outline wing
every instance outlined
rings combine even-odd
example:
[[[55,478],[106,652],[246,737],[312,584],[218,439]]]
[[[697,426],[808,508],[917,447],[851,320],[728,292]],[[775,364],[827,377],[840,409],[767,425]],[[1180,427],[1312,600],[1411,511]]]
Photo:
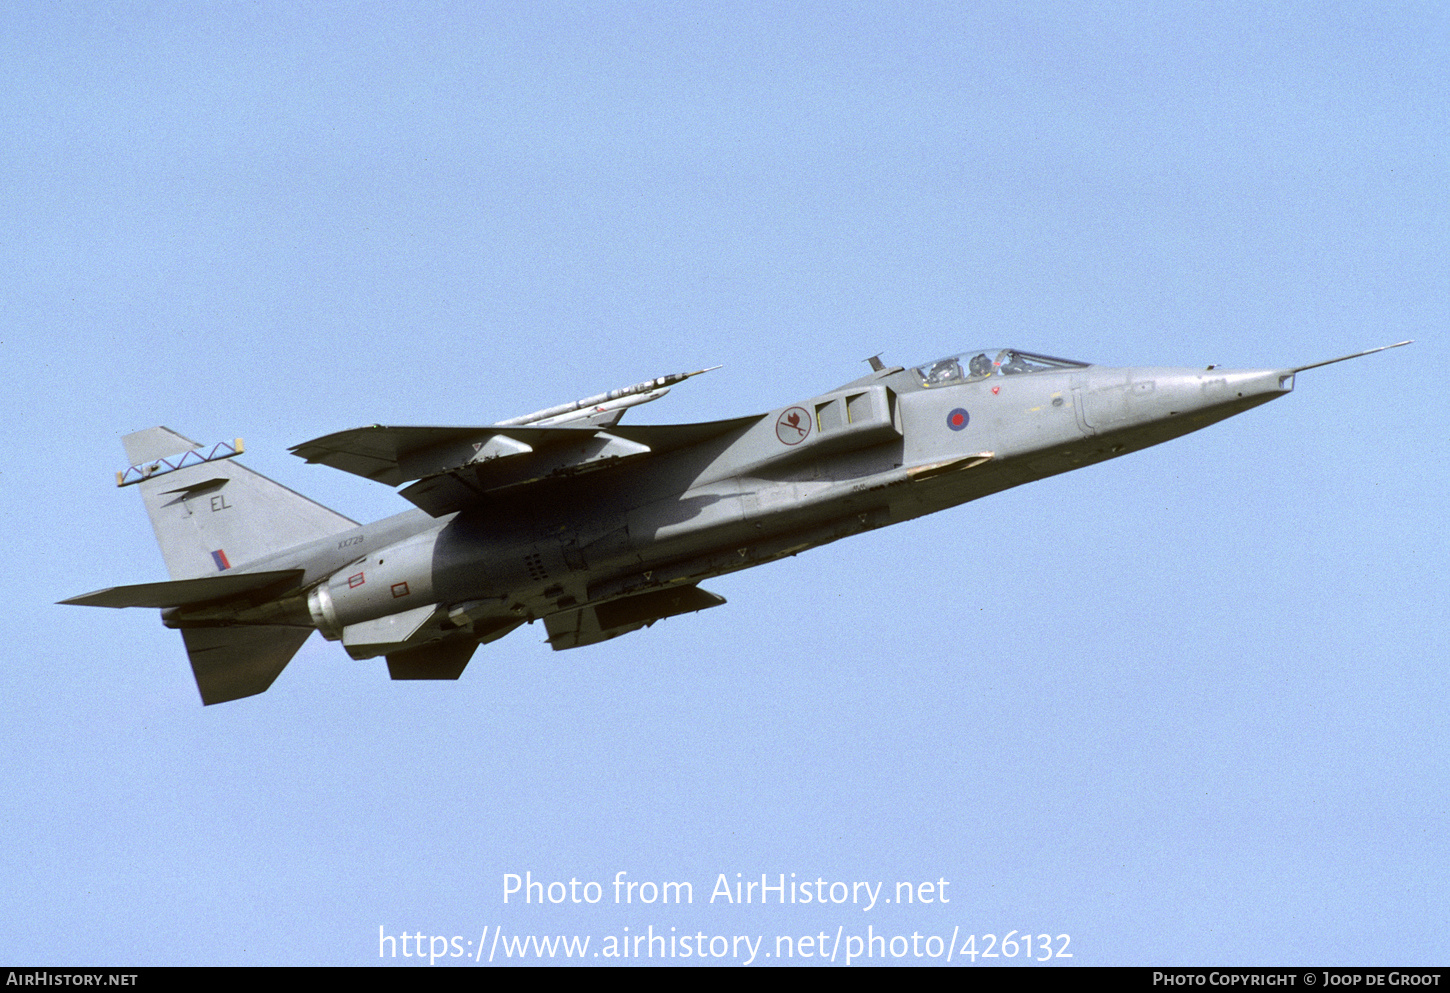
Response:
[[[684,425],[613,427],[586,426],[552,427],[495,425],[471,428],[373,426],[335,433],[293,447],[290,451],[312,463],[324,464],[393,486],[414,481],[401,495],[434,516],[442,516],[481,501],[502,490],[609,469],[746,429],[759,421],[759,415],[744,418]]]

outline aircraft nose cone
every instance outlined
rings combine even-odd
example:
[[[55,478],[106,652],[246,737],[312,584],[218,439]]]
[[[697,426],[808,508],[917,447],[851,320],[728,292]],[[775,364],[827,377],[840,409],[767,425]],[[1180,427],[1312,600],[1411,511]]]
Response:
[[[1242,370],[1145,368],[1130,370],[1112,370],[1088,381],[1081,391],[1082,420],[1089,431],[1098,434],[1138,426],[1155,425],[1154,430],[1170,438],[1275,399],[1293,389],[1294,370]],[[1169,427],[1182,418],[1185,424]]]
[[[1202,425],[1231,416],[1275,399],[1293,390],[1294,374],[1292,370],[1259,369],[1255,370],[1210,370],[1197,371],[1177,370],[1158,379],[1160,413],[1170,418],[1185,415]]]
[[[1226,372],[1217,388],[1224,401],[1229,402],[1258,397],[1260,403],[1292,391],[1294,376],[1293,371],[1271,370],[1240,370]]]
[[[1293,389],[1293,370],[1187,370],[1183,368],[1140,368],[1136,370],[1115,370],[1089,380],[1080,392],[1082,426],[1090,436],[1134,430],[1154,439],[1148,445],[1180,436],[1284,395]]]
[[[1229,384],[1235,395],[1235,399],[1257,398],[1262,403],[1293,391],[1294,375],[1293,371],[1275,370],[1252,370],[1229,376]]]

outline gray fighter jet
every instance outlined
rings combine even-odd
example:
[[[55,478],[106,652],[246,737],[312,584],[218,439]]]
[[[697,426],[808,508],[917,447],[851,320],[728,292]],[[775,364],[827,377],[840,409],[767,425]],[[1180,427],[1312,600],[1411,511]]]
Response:
[[[556,651],[588,645],[726,602],[699,582],[1167,441],[1287,394],[1299,372],[1409,343],[1403,342],[1311,365],[1277,369],[1110,368],[1007,348],[970,351],[911,368],[887,368],[876,358],[867,377],[764,414],[707,423],[625,427],[617,423],[629,407],[659,398],[692,373],[673,375],[484,427],[367,427],[326,435],[291,449],[303,458],[397,487],[418,508],[372,524],[358,524],[230,460],[242,452],[241,440],[204,447],[162,426],[124,437],[130,467],[116,481],[140,489],[172,580],[100,590],[62,603],[161,609],[163,624],[181,631],[204,704],[233,700],[265,691],[315,629],[360,660],[384,655],[393,679],[457,679],[477,648],[539,619]]]

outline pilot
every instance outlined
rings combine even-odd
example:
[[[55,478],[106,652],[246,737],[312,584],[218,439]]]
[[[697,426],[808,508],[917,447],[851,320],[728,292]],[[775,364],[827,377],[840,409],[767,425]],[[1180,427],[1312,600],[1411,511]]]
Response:
[[[970,371],[973,376],[989,375],[992,370],[992,364],[990,359],[984,354],[979,354],[971,359],[969,365]]]
[[[1003,368],[1003,373],[1008,375],[1028,372],[1030,369],[1028,364],[1017,352],[1010,352],[1008,361]]]
[[[961,378],[961,372],[960,367],[956,360],[952,358],[939,361],[932,366],[927,378],[928,383],[934,385],[949,382]]]

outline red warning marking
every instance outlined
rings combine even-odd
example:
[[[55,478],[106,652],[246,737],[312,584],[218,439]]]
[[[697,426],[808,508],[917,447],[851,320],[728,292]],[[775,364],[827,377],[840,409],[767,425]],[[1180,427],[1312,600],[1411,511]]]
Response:
[[[400,582],[391,585],[391,595],[395,598],[400,598],[409,594],[409,588],[407,582]]]
[[[778,440],[787,445],[795,445],[804,440],[810,434],[812,421],[809,412],[800,407],[792,407],[783,412],[777,420],[776,429]]]
[[[1000,387],[996,386],[991,387],[991,392],[995,395],[999,394]]]
[[[349,577],[347,581],[349,588],[355,588],[364,584],[365,582],[365,574],[361,572]]]

